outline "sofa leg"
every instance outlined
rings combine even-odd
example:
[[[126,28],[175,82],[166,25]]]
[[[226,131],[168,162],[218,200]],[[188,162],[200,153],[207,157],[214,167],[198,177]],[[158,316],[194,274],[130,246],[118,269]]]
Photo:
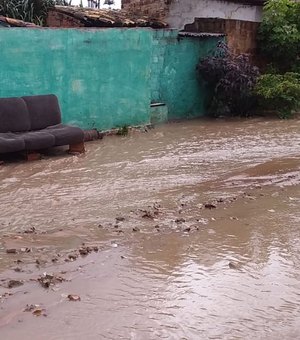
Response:
[[[72,154],[83,153],[85,152],[85,147],[84,142],[80,142],[82,143],[71,144],[70,143],[68,152]]]
[[[27,161],[33,161],[40,160],[42,158],[40,153],[34,151],[32,152],[26,152],[25,156]]]

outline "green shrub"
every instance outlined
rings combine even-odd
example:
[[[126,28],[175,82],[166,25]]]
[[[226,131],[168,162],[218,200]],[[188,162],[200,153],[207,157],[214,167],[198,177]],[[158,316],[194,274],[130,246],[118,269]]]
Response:
[[[45,25],[45,20],[48,14],[49,9],[50,9],[56,5],[70,5],[72,0],[0,0],[0,15],[12,18],[34,23],[38,25]]]
[[[293,111],[300,108],[300,74],[294,73],[289,72],[282,75],[280,74],[265,74],[260,76],[256,85],[255,90],[256,94],[260,97],[260,102],[264,108],[269,109],[276,111],[281,118],[288,118],[292,116]]]
[[[296,2],[291,0],[268,0],[264,7],[263,20],[260,26],[258,34],[258,42],[259,50],[269,63],[273,63],[280,72],[295,71],[300,67],[300,2]]]

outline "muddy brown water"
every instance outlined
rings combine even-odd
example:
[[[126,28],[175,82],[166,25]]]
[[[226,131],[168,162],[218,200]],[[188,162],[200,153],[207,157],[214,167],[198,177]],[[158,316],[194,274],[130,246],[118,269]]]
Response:
[[[300,120],[285,121],[254,119],[230,121],[194,121],[170,124],[155,128],[146,133],[134,133],[126,137],[111,137],[87,144],[87,153],[77,157],[65,156],[59,151],[41,161],[31,163],[13,162],[0,168],[0,339],[254,339],[300,339]],[[45,289],[35,280],[44,273],[58,274],[67,280]],[[83,242],[87,245],[99,246],[99,250],[74,261],[68,261],[68,255],[77,252]],[[35,316],[30,312],[24,312],[26,305],[40,305],[47,316]],[[6,286],[9,279],[23,280],[24,285],[9,289]],[[68,294],[80,295],[81,301],[68,301]],[[7,254],[6,249],[15,248],[18,254]]]

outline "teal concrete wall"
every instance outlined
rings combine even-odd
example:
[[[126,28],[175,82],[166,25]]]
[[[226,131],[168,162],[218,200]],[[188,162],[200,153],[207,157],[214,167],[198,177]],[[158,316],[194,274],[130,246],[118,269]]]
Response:
[[[207,37],[195,38],[185,37],[178,38],[178,30],[158,30],[154,32],[154,51],[152,57],[151,95],[152,101],[162,102],[168,105],[169,119],[178,119],[199,117],[205,114],[205,106],[206,90],[204,84],[200,83],[196,73],[196,66],[200,59],[213,52],[222,37]]]
[[[55,93],[59,98],[64,122],[77,125],[83,128],[97,128],[102,130],[125,125],[140,125],[149,123],[151,119],[150,103],[157,100],[164,101],[168,107],[170,118],[183,118],[205,114],[203,104],[205,92],[196,80],[195,67],[200,56],[206,55],[217,42],[216,37],[205,40],[187,39],[177,41],[177,31],[142,29],[106,29],[97,30],[79,29],[25,29],[19,28],[11,29],[1,28],[0,33],[0,97],[9,97],[38,94]]]

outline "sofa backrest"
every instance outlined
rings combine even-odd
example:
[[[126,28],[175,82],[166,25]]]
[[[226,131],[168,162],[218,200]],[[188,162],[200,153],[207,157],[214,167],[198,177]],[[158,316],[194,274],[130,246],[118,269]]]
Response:
[[[17,132],[26,131],[30,130],[31,124],[30,125],[29,113],[26,105],[23,99],[19,98],[0,98],[0,133],[7,132]]]
[[[26,104],[29,114],[30,130],[37,130],[61,123],[61,113],[57,97],[52,94],[48,95],[44,95],[28,96],[22,97]]]

